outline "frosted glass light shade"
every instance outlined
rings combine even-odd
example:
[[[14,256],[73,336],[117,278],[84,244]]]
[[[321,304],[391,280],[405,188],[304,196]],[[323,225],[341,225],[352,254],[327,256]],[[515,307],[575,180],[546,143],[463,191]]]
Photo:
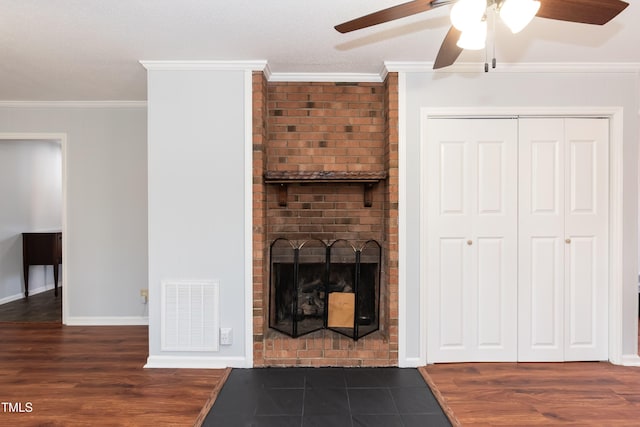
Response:
[[[484,48],[486,43],[487,29],[487,21],[480,21],[469,27],[466,30],[462,31],[461,35],[457,43],[457,46],[463,49],[474,50],[480,50]]]
[[[500,16],[501,18],[514,34],[519,32],[527,26],[539,10],[540,6],[540,2],[535,0],[505,0],[500,9]]]
[[[464,31],[468,28],[475,25],[482,20],[487,6],[486,0],[458,0],[453,6],[451,10],[450,17],[453,26],[460,31]]]

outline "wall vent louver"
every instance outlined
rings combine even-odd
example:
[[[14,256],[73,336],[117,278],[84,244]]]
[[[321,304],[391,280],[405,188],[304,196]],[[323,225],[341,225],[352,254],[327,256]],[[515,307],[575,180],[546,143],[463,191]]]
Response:
[[[161,320],[161,351],[219,351],[219,283],[215,281],[162,281]]]

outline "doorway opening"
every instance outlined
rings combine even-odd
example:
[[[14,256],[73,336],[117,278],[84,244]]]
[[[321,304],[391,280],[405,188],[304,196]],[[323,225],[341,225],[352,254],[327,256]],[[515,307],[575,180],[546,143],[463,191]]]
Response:
[[[66,281],[66,259],[64,246],[66,185],[65,170],[66,135],[57,133],[0,133],[0,193],[5,207],[0,214],[0,322],[35,322],[64,323],[68,287]],[[53,235],[58,239],[44,239],[56,244],[48,248],[29,248],[29,253],[25,258],[25,237]]]

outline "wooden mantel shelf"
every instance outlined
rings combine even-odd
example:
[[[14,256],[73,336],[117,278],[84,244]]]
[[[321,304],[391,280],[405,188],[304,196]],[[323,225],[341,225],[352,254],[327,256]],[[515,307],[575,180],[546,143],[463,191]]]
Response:
[[[287,206],[287,184],[316,183],[360,183],[364,184],[364,203],[365,207],[372,207],[372,190],[374,185],[387,178],[387,171],[381,171],[365,172],[363,171],[266,171],[264,174],[264,182],[268,184],[278,184],[280,190],[278,200],[280,206]]]
[[[359,171],[266,171],[264,174],[265,183],[273,184],[290,183],[325,182],[362,183],[376,183],[387,178],[387,171],[381,171],[367,172]]]

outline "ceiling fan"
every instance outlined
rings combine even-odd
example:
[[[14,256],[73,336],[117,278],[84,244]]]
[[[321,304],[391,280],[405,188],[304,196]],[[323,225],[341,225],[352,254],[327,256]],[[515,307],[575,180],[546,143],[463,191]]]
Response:
[[[534,16],[556,20],[598,25],[602,25],[610,21],[627,7],[628,3],[621,0],[454,0],[413,0],[354,19],[335,26],[335,29],[341,33],[345,33],[365,28],[434,9],[446,5],[453,5],[451,12],[452,25],[444,39],[434,63],[434,70],[452,65],[464,49],[484,49],[487,28],[486,15],[489,8],[494,8],[514,34],[525,28]]]

